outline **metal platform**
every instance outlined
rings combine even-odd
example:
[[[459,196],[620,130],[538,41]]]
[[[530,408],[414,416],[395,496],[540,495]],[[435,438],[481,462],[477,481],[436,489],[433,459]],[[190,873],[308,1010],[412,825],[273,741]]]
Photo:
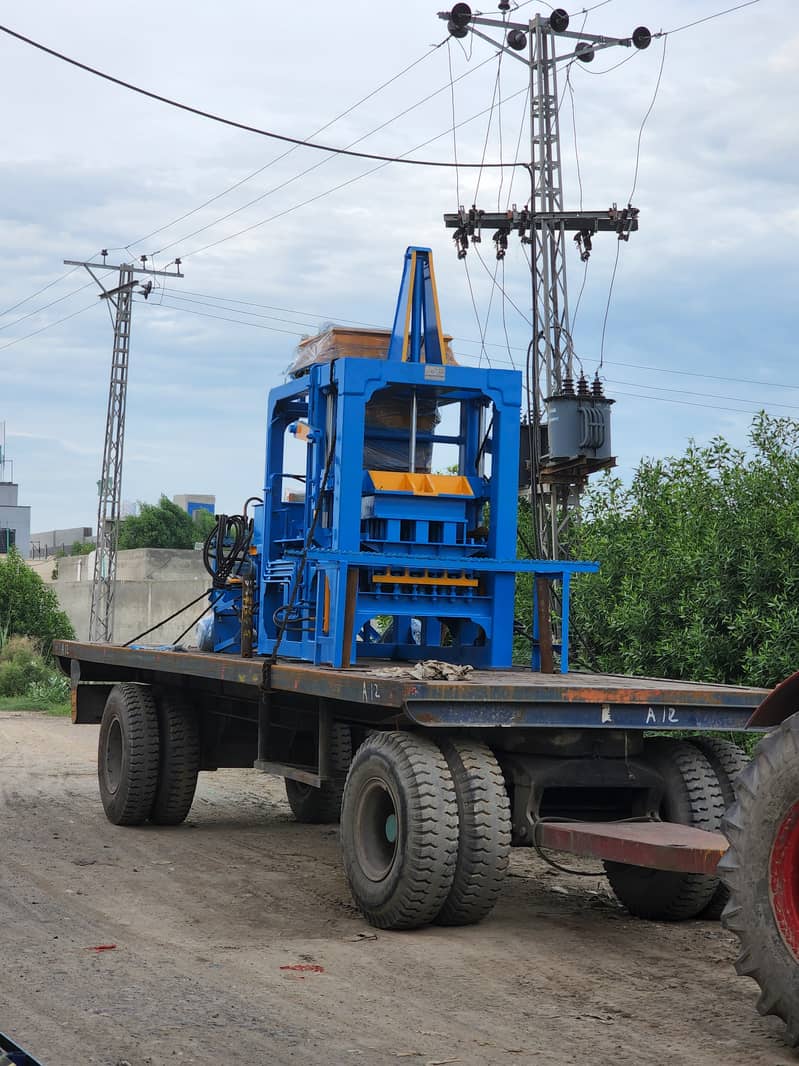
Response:
[[[598,823],[588,822],[536,822],[536,842],[541,846],[583,857],[589,857],[661,870],[710,875],[714,874],[718,863],[728,848],[728,842],[722,834],[673,823],[651,821]]]
[[[396,676],[403,664],[378,660],[367,666],[337,669],[281,659],[268,671],[271,691],[293,693],[373,708],[375,721],[397,713],[423,727],[470,728],[510,727],[623,729],[665,731],[693,729],[722,731],[743,729],[770,690],[680,681],[573,672],[566,674],[546,674],[523,668],[504,670],[474,670],[467,679],[455,681],[417,680],[409,663],[406,676]],[[55,641],[52,649],[74,681],[95,682],[126,680],[169,684],[169,674],[187,680],[211,680],[235,687],[243,698],[257,700],[267,679],[267,660],[219,654],[63,641]]]

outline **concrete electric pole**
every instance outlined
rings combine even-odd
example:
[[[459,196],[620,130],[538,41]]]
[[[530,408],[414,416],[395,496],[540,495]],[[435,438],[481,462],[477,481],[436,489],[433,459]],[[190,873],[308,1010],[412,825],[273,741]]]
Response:
[[[113,640],[115,582],[121,499],[121,485],[131,321],[134,288],[140,284],[133,275],[141,274],[174,278],[183,276],[180,272],[180,260],[176,260],[175,272],[153,270],[146,267],[147,256],[141,258],[142,266],[136,267],[132,264],[111,265],[104,261],[107,253],[103,252],[103,262],[64,261],[66,265],[83,266],[102,289],[99,298],[107,300],[114,309],[112,317],[114,332],[105,437],[101,474],[98,484],[98,507],[95,558],[89,628],[89,641],[109,642]],[[100,270],[114,270],[118,272],[118,285],[108,290],[94,272]],[[152,287],[151,281],[144,285],[146,299]]]
[[[531,265],[533,335],[527,359],[527,425],[521,436],[522,452],[529,463],[529,491],[535,526],[536,550],[546,559],[561,556],[561,535],[590,473],[616,464],[610,450],[610,404],[597,377],[591,385],[581,376],[575,387],[566,275],[566,232],[571,231],[583,262],[590,256],[593,234],[609,230],[625,241],[638,226],[638,211],[630,205],[595,211],[568,211],[564,209],[560,140],[557,66],[565,62],[591,62],[597,51],[614,46],[647,48],[652,38],[646,27],[638,27],[629,38],[617,38],[568,30],[569,15],[559,8],[524,23],[473,14],[468,4],[458,3],[448,12],[439,13],[453,37],[462,38],[470,33],[528,67],[530,83],[530,198],[526,206],[502,212],[483,211],[476,205],[444,216],[446,227],[452,228],[459,258],[465,257],[470,243],[480,243],[482,229],[492,229],[498,260],[504,257],[510,234],[532,246]],[[501,31],[500,41],[482,31],[481,26]],[[560,39],[568,42],[568,50],[559,55],[556,48]],[[510,8],[509,0],[500,0],[499,9],[504,15]]]

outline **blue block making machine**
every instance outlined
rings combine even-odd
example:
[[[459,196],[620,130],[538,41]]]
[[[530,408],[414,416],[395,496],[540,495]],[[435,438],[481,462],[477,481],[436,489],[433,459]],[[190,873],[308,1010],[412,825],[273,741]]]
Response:
[[[294,659],[340,668],[367,659],[440,660],[486,668],[511,667],[513,655],[515,577],[524,571],[561,585],[559,669],[568,672],[570,579],[574,573],[597,570],[597,563],[517,559],[518,478],[522,380],[519,371],[457,366],[443,335],[430,249],[407,249],[393,327],[382,350],[349,343],[342,357],[304,365],[296,378],[271,391],[267,411],[267,452],[263,504],[254,508],[251,535],[221,522],[209,552],[215,574],[217,557],[226,563],[232,547],[247,542],[247,563],[240,571],[241,583],[215,591],[213,633],[206,638],[209,651],[240,652],[243,585],[250,581],[257,654],[271,656],[277,650]],[[535,593],[528,621],[533,633],[532,669],[541,667],[541,617]],[[437,445],[447,445],[454,460],[446,473],[430,469]],[[307,454],[299,472],[285,447],[291,437],[305,442]],[[287,482],[304,484],[304,494],[286,493]],[[599,407],[589,395],[580,407]]]
[[[246,766],[285,777],[288,802],[299,821],[340,823],[344,867],[352,896],[367,921],[384,929],[470,924],[491,913],[507,871],[510,846],[553,848],[603,860],[611,888],[631,914],[669,920],[724,915],[743,943],[739,971],[755,977],[762,989],[760,1007],[785,1019],[790,1041],[799,1042],[799,720],[799,674],[768,690],[586,673],[569,669],[569,600],[572,575],[597,570],[597,563],[516,558],[517,521],[522,382],[517,371],[458,366],[442,331],[430,250],[407,250],[393,329],[383,332],[333,330],[301,345],[290,380],[270,391],[264,496],[248,500],[241,515],[220,517],[203,553],[213,583],[199,647],[54,642],[54,652],[72,679],[73,722],[99,724],[98,782],[105,814],[115,825],[178,825],[192,806],[199,771]],[[581,388],[557,403],[557,439],[608,448],[607,404],[599,389]],[[769,730],[749,766],[728,730]],[[514,629],[519,624],[532,639],[530,662],[513,666]],[[516,603],[516,578],[532,574],[532,603]],[[548,591],[558,583],[561,603],[554,620]]]

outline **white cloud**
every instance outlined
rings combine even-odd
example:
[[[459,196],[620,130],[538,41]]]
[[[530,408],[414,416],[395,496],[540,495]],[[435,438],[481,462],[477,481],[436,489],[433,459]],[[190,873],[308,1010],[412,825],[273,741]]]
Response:
[[[453,172],[388,166],[298,210],[292,208],[372,168],[368,161],[333,159],[293,182],[292,177],[326,157],[299,149],[229,194],[132,249],[150,254],[177,240],[156,262],[183,253],[185,280],[168,285],[173,295],[194,292],[292,310],[247,309],[298,321],[251,320],[285,334],[189,313],[236,317],[232,311],[171,299],[184,312],[141,304],[134,308],[124,494],[142,500],[188,489],[216,492],[223,508],[234,512],[262,478],[265,394],[282,376],[300,333],[328,317],[390,324],[404,248],[409,243],[429,244],[435,253],[445,327],[461,339],[479,336],[471,299],[441,216],[458,204]],[[773,0],[670,37],[658,99],[643,133],[636,201],[642,209],[640,230],[623,249],[606,335],[607,375],[622,378],[615,361],[762,380],[765,400],[779,395],[765,383],[793,378],[797,147],[793,106],[798,86],[792,43],[774,33],[793,11],[786,0]],[[182,215],[286,151],[283,146],[172,110],[91,78],[4,37],[0,41],[0,92],[14,103],[0,166],[0,219],[4,255],[0,308],[10,306],[66,270],[60,261],[128,243]],[[211,111],[291,134],[309,134],[446,36],[434,4],[414,0],[398,6],[309,0],[301,6],[173,1],[151,18],[139,7],[111,8],[97,0],[70,7],[47,0],[15,10],[15,28],[87,63]],[[2,344],[70,313],[93,298],[89,290],[0,333],[0,420],[6,420],[22,491],[38,528],[93,522],[107,393],[111,325],[101,306],[3,351]],[[637,136],[657,78],[661,44],[605,76],[574,70],[576,120],[585,206],[623,202],[631,188]],[[397,154],[448,129],[451,123],[446,47],[318,137],[345,145],[444,85],[447,89],[364,141],[362,148]],[[702,440],[721,431],[743,444],[748,417],[719,409],[725,401],[683,396],[700,407],[681,406],[620,395],[614,416],[620,463],[678,450],[690,434]],[[667,30],[719,9],[714,0],[619,0],[590,14],[588,26],[598,32],[626,34],[640,23]],[[615,245],[613,235],[597,237],[575,334],[588,370],[596,366]],[[475,68],[490,52],[476,40],[471,65],[454,45],[455,94],[458,122],[488,107],[497,65]],[[756,395],[758,388],[628,369],[624,380],[712,394]],[[524,311],[529,303],[529,276],[517,246],[505,260],[505,289]],[[561,113],[566,204],[578,206],[569,98]],[[480,159],[486,127],[486,116],[458,130],[459,159]],[[519,131],[523,96],[502,106],[503,156],[512,157]],[[496,291],[488,324],[489,356],[508,361],[499,295]],[[474,253],[468,260],[482,327],[492,286]],[[525,324],[509,305],[504,320],[516,360],[528,343]],[[503,99],[524,86],[524,67],[503,62]],[[18,310],[21,315],[78,286],[78,273]],[[499,179],[487,171],[480,180],[480,202],[495,205]],[[282,216],[200,254],[191,251],[274,215]],[[285,181],[290,183],[223,223],[214,220]],[[429,159],[451,157],[449,134],[423,149]],[[460,200],[471,203],[477,175],[459,172]],[[576,257],[569,262],[572,308],[583,272]],[[591,70],[604,70],[619,58],[611,51],[598,56]],[[524,172],[514,177],[513,200],[525,200]],[[498,155],[496,110],[487,157]],[[486,238],[481,250],[493,274],[492,242]],[[480,345],[457,342],[458,351],[477,354]]]

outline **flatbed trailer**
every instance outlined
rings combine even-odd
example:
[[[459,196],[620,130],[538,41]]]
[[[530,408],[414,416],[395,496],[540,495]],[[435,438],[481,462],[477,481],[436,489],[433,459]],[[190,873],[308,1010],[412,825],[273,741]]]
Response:
[[[799,1043],[799,715],[799,678],[789,679],[775,690],[591,674],[569,670],[570,582],[598,570],[597,561],[518,557],[518,490],[537,498],[520,441],[534,445],[532,424],[521,419],[522,375],[515,371],[457,365],[441,328],[430,249],[411,246],[406,251],[393,329],[388,333],[332,330],[303,343],[289,381],[271,390],[267,406],[264,495],[247,499],[240,515],[219,515],[202,551],[210,582],[207,624],[197,631],[202,649],[56,641],[53,650],[72,679],[73,721],[99,724],[98,781],[104,809],[111,823],[177,825],[189,814],[199,772],[244,766],[285,777],[288,802],[300,822],[339,822],[344,870],[355,903],[369,923],[386,930],[475,923],[490,914],[503,884],[512,846],[563,850],[602,859],[615,896],[635,916],[668,920],[725,917],[744,947],[738,967],[761,984],[761,1010],[780,1014]],[[609,462],[608,404],[600,385],[582,380],[557,400],[560,441],[550,459],[578,454],[596,470]],[[750,765],[730,733],[773,728]],[[529,668],[512,667],[517,636],[529,643]],[[293,437],[307,446],[300,470],[285,443]],[[458,462],[436,474],[438,446]]]
[[[721,733],[743,730],[769,692],[761,689],[587,673],[543,674],[524,669],[470,671],[465,678],[429,680],[416,665],[379,661],[346,669],[157,647],[128,647],[57,641],[53,649],[72,678],[73,721],[100,723],[109,694],[118,683],[149,687],[159,702],[182,706],[195,719],[199,743],[198,768],[251,767],[297,783],[288,794],[307,798],[308,817],[315,818],[312,790],[341,792],[340,735],[347,733],[350,754],[371,731],[408,731],[439,738],[466,737],[486,746],[498,758],[509,793],[512,845],[545,846],[644,867],[712,874],[727,841],[700,825],[680,828],[661,820],[632,831],[626,819],[656,819],[662,805],[663,784],[644,756],[646,734]],[[590,831],[576,833],[580,821],[591,821]]]
[[[491,912],[506,873],[510,846],[530,846],[547,859],[549,849],[603,860],[611,886],[624,907],[639,917],[672,920],[721,916],[743,941],[739,972],[753,976],[761,986],[760,1010],[785,1019],[790,1043],[799,1043],[799,715],[789,715],[799,699],[799,674],[773,690],[587,673],[549,674],[520,669],[462,671],[452,665],[374,660],[345,669],[172,647],[120,646],[56,640],[52,651],[71,678],[73,722],[101,724],[97,774],[106,815],[116,824],[180,824],[191,808],[198,772],[238,766],[283,776],[292,811],[301,822],[341,822],[343,861],[353,898],[369,923],[391,929],[472,924]],[[763,733],[777,726],[761,743],[751,766],[728,734],[749,728]],[[768,893],[771,921],[764,921],[763,892]]]

